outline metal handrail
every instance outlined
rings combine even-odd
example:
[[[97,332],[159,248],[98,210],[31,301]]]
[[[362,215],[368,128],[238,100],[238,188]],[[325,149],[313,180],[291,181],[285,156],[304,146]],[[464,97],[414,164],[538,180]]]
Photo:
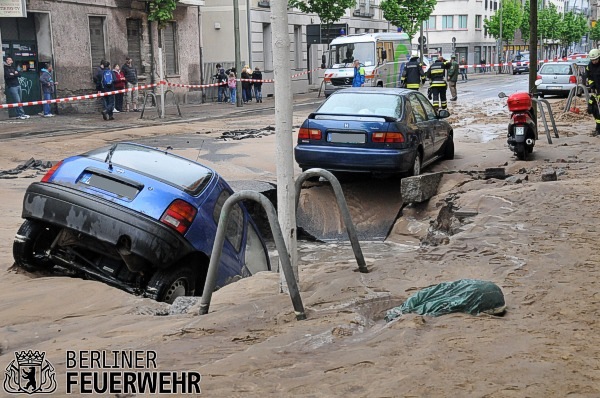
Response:
[[[262,205],[267,215],[278,253],[282,269],[284,273],[285,277],[297,320],[305,320],[306,316],[296,280],[292,267],[290,257],[284,241],[280,225],[277,219],[277,215],[273,205],[265,196],[255,191],[244,190],[233,194],[226,200],[221,210],[216,234],[205,283],[201,299],[199,314],[203,315],[208,313],[213,292],[216,285],[216,281],[229,218],[233,205],[242,200],[252,200],[257,202]]]
[[[348,207],[340,184],[336,177],[330,172],[326,170],[318,168],[313,168],[303,172],[297,179],[295,185],[296,192],[295,205],[296,211],[298,207],[300,193],[303,183],[309,178],[319,176],[328,180],[334,192],[337,201],[338,207],[342,215],[358,266],[360,272],[365,274],[369,272],[359,243],[354,225],[352,221]]]

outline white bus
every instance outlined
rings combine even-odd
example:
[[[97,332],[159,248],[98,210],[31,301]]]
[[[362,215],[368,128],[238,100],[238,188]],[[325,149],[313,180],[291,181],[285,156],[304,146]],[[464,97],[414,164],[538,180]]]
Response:
[[[407,33],[370,33],[368,34],[358,34],[338,37],[332,40],[330,45],[327,68],[324,73],[325,91],[325,97],[339,89],[351,87],[354,73],[353,62],[357,58],[365,70],[365,86],[399,87],[400,79],[405,63],[410,59],[412,45]]]

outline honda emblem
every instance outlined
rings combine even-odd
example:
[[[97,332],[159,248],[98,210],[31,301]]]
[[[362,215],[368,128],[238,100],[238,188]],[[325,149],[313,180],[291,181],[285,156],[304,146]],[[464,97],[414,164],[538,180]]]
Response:
[[[344,123],[344,128],[349,128],[349,123]]]

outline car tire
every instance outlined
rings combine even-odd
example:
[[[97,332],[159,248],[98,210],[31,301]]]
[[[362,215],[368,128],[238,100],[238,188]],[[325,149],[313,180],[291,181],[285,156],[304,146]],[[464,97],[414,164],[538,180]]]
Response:
[[[444,146],[443,159],[448,160],[450,160],[454,159],[454,147],[453,136],[449,135]]]
[[[421,172],[421,163],[422,165],[421,155],[419,151],[417,151],[414,159],[412,168],[408,171],[408,176],[418,176]]]
[[[53,268],[54,264],[46,255],[46,251],[49,250],[56,236],[56,232],[54,228],[41,222],[26,219],[18,230],[13,245],[13,256],[16,264],[21,267],[30,271]]]
[[[517,71],[513,71],[513,73],[511,74],[516,75],[517,73]]]
[[[146,296],[160,302],[164,302],[172,304],[175,299],[180,296],[193,296],[195,292],[196,282],[197,277],[191,266],[185,265],[177,267],[161,270],[157,270],[153,275],[147,285],[146,290]]]

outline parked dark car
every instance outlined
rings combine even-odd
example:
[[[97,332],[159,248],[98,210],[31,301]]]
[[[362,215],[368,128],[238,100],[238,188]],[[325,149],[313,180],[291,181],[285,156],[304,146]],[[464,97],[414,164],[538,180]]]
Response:
[[[448,110],[440,110],[438,114],[424,95],[414,90],[391,88],[365,88],[343,89],[333,94],[313,113],[304,122],[299,130],[295,156],[296,161],[303,170],[315,167],[336,171],[415,175],[420,174],[422,168],[440,158],[453,159],[454,153],[453,130],[449,123],[441,119],[449,116]]]
[[[17,265],[29,270],[48,269],[58,266],[80,276],[100,281],[134,294],[139,294],[160,301],[171,302],[180,295],[201,295],[204,284],[221,209],[225,201],[234,191],[214,170],[195,162],[164,151],[132,143],[119,143],[66,159],[53,166],[41,180],[30,185],[25,194],[22,215],[25,220],[15,237],[13,253]],[[218,287],[240,278],[270,269],[268,253],[259,231],[243,205],[234,205],[228,226],[218,277]]]
[[[529,58],[529,54],[525,54],[521,55],[517,55],[512,61],[513,75],[525,73],[529,73],[529,64],[530,60]]]

